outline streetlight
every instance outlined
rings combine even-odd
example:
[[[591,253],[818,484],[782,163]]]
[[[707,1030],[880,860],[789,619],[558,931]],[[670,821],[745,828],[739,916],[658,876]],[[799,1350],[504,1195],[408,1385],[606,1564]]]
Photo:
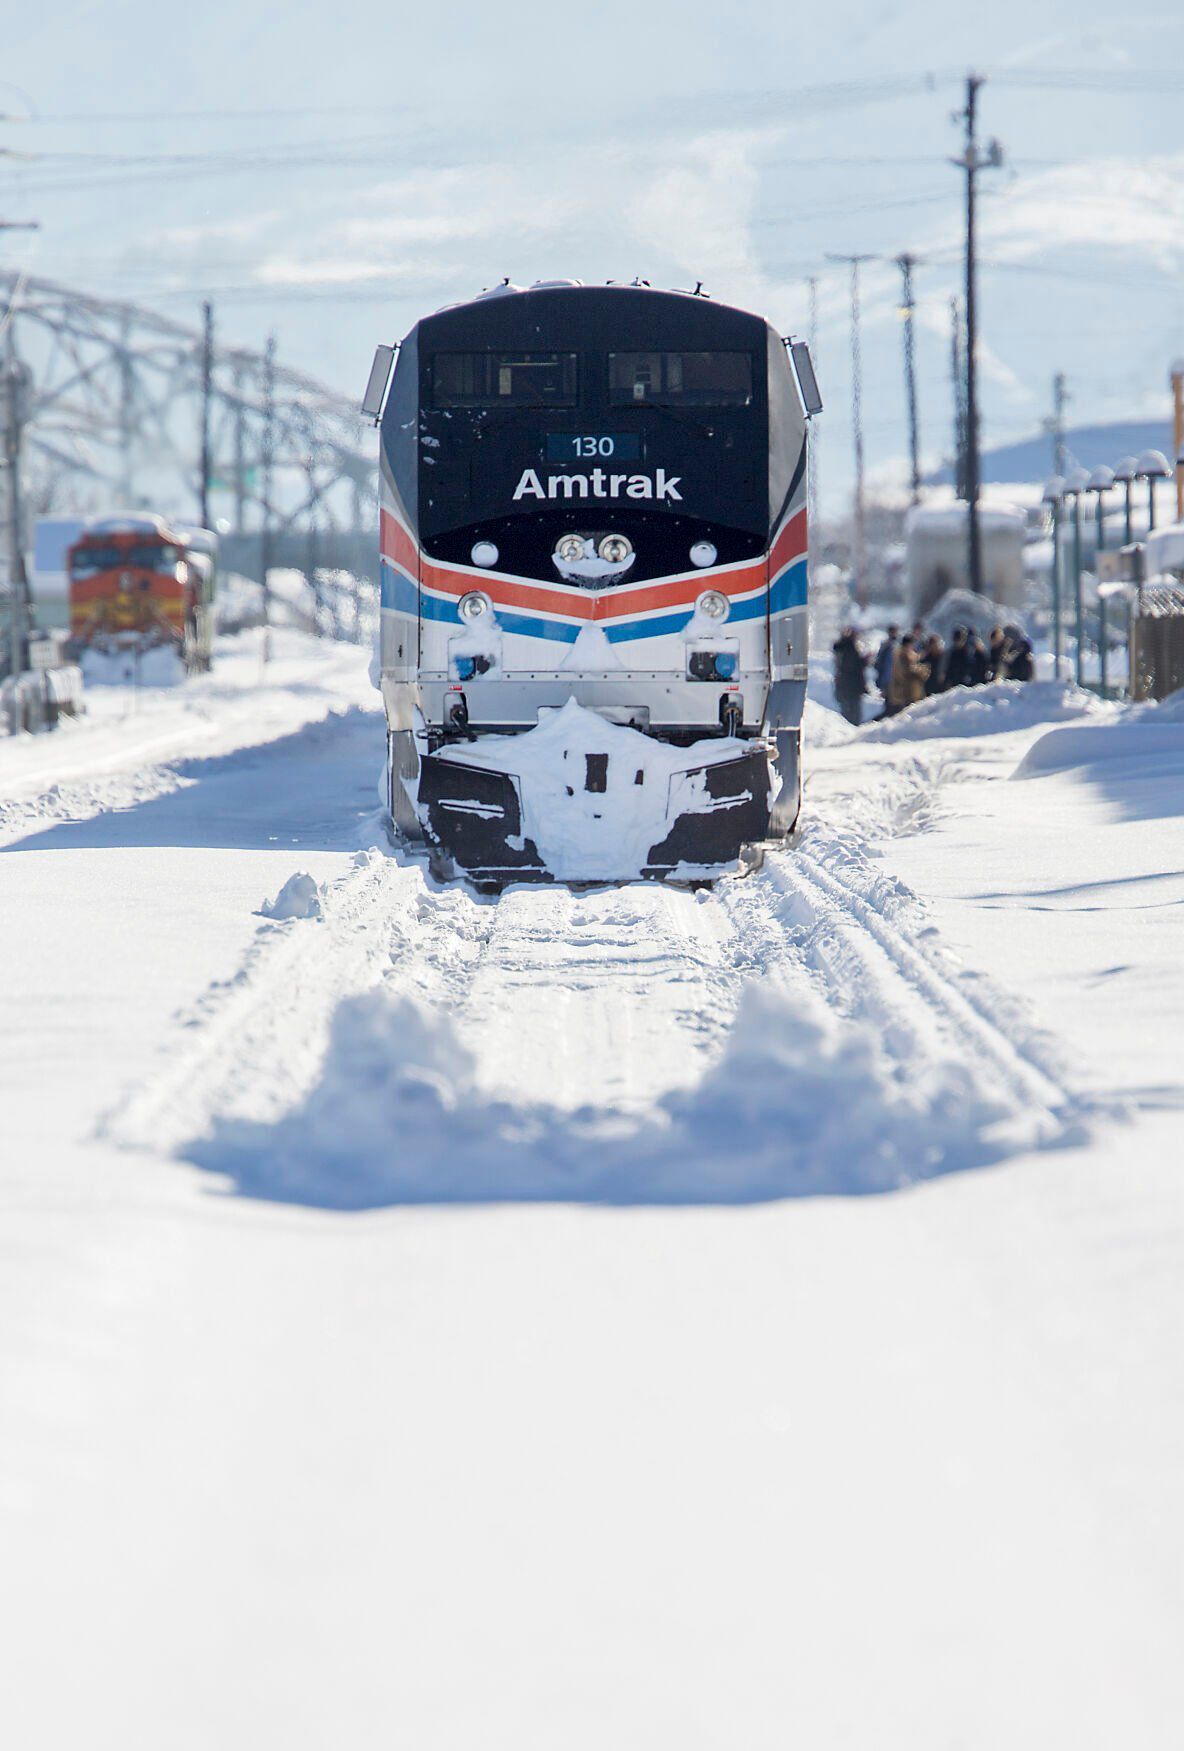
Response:
[[[1083,685],[1083,626],[1081,495],[1087,490],[1090,477],[1085,468],[1077,467],[1069,471],[1064,480],[1064,496],[1073,500],[1073,552],[1074,608],[1076,648],[1075,669],[1077,684]]]
[[[1115,483],[1123,485],[1125,492],[1125,527],[1124,544],[1129,546],[1133,540],[1133,487],[1138,471],[1138,460],[1133,457],[1125,457],[1119,461],[1114,471]]]
[[[1098,466],[1090,473],[1086,490],[1096,495],[1096,550],[1099,555],[1105,549],[1104,495],[1115,484],[1115,471],[1103,464]]]
[[[1065,483],[1061,476],[1055,474],[1046,483],[1043,490],[1042,502],[1049,507],[1052,520],[1052,538],[1053,544],[1052,565],[1054,678],[1060,679],[1062,636],[1061,589],[1060,509]]]
[[[1146,478],[1148,485],[1148,533],[1155,529],[1155,481],[1170,478],[1172,471],[1164,455],[1158,450],[1146,450],[1139,456],[1136,470],[1138,478]]]

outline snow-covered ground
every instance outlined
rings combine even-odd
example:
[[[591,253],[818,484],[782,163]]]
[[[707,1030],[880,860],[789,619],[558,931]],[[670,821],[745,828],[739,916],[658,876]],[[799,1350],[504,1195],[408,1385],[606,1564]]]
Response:
[[[0,1582],[6,1739],[24,1748],[360,1747],[635,1747],[1174,1748],[1182,1712],[1184,1197],[1181,1193],[1184,712],[1118,712],[1053,684],[958,696],[856,734],[812,700],[804,834],[759,873],[700,893],[638,885],[592,892],[519,888],[496,900],[429,883],[422,864],[393,855],[374,812],[383,733],[361,652],[283,635],[265,672],[253,634],[224,644],[214,675],[170,693],[109,694],[78,727],[0,747],[0,1377]]]

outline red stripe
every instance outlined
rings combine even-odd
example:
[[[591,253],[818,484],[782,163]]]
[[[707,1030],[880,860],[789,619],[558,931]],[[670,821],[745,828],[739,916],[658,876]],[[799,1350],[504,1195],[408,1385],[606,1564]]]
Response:
[[[69,587],[71,600],[80,602],[113,599],[120,593],[121,571],[112,571],[81,579],[71,579]],[[183,599],[184,592],[178,590],[176,577],[149,574],[149,590],[141,589],[145,574],[132,572],[133,584],[128,594],[158,602],[164,597],[171,599]]]
[[[382,557],[435,592],[458,598],[475,589],[483,589],[497,607],[515,608],[588,622],[610,621],[664,609],[684,607],[690,612],[697,597],[711,587],[734,599],[764,587],[773,570],[772,557],[767,572],[763,558],[734,570],[712,571],[615,589],[596,594],[576,587],[562,588],[539,581],[510,578],[503,574],[461,572],[423,557],[410,534],[392,513],[384,508],[381,515]],[[779,537],[772,556],[781,555],[776,569],[805,550],[804,510],[796,514]]]
[[[456,598],[481,587],[496,606],[513,607],[589,621],[594,620],[596,598],[585,592],[576,591],[568,592],[511,579],[498,574],[480,578],[455,572],[424,559],[422,563],[424,586]]]
[[[789,563],[805,554],[807,550],[806,508],[802,507],[788,521],[777,536],[769,556],[769,577],[774,577]]]
[[[387,558],[406,572],[413,579],[418,579],[418,546],[404,527],[385,507],[381,512],[381,537],[380,544],[383,557]]]

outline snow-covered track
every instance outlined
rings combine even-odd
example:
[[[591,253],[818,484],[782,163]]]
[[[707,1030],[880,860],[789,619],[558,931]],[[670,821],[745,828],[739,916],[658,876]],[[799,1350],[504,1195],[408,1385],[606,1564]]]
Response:
[[[795,854],[772,859],[765,873],[770,886],[788,900],[790,918],[800,919],[805,909],[813,923],[800,947],[808,966],[824,979],[828,996],[845,1014],[874,1028],[901,1063],[935,1050],[949,1052],[1004,1089],[1017,1111],[1063,1114],[1076,1104],[1065,1086],[1054,1043],[1028,1022],[1019,1007],[999,989],[958,966],[913,895],[902,885],[874,870],[856,846],[823,829],[807,835]]]
[[[230,980],[212,985],[192,1009],[181,1014],[162,1050],[159,1070],[111,1111],[102,1128],[113,1140],[139,1147],[175,1149],[208,1126],[213,1115],[272,1119],[293,1106],[316,1080],[333,1014],[340,1004],[395,974],[404,988],[442,1002],[458,1001],[468,970],[493,922],[493,909],[474,904],[458,891],[427,891],[419,865],[404,866],[376,851],[358,854],[353,870],[320,890],[321,918],[262,924],[241,966]]]

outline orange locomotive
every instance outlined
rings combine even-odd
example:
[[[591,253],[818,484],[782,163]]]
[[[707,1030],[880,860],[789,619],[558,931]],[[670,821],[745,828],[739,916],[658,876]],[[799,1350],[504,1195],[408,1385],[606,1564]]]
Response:
[[[215,537],[206,531],[180,531],[157,516],[141,514],[124,518],[112,517],[90,523],[67,553],[71,642],[79,656],[87,651],[137,653],[171,645],[190,673],[209,669],[211,662],[216,572],[214,555]]]

